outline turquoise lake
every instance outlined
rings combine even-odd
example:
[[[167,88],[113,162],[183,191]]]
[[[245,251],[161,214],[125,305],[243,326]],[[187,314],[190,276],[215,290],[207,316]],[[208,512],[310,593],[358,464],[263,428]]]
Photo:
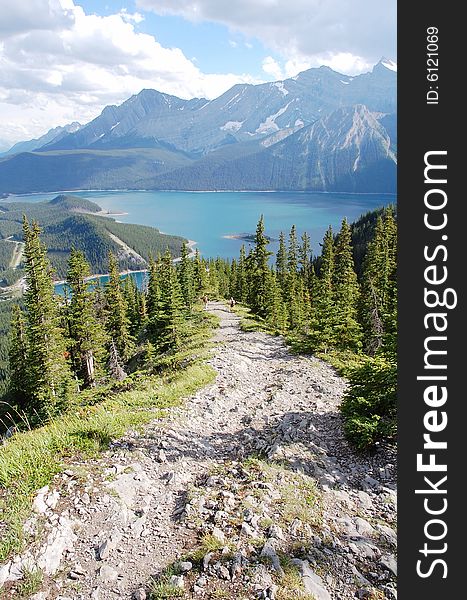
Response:
[[[337,231],[344,216],[350,223],[367,211],[396,202],[396,196],[385,194],[345,194],[298,192],[219,192],[137,191],[82,191],[78,192],[67,192],[96,202],[106,211],[128,213],[114,217],[119,221],[154,226],[164,233],[177,234],[195,241],[202,255],[208,257],[237,258],[242,242],[248,247],[248,243],[237,239],[228,239],[223,236],[254,233],[259,216],[264,214],[266,234],[275,240],[270,245],[270,250],[275,252],[280,231],[288,232],[294,223],[299,235],[306,230],[311,237],[314,254],[319,252],[319,245],[328,226]],[[8,201],[34,202],[54,198],[56,193],[9,196]]]

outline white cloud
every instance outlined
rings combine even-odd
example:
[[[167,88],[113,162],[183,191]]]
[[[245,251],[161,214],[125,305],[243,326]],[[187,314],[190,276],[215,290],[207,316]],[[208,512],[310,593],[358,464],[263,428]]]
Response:
[[[46,29],[50,31],[60,30],[73,24],[73,12],[69,10],[64,0],[6,0],[1,8],[0,25],[0,39],[8,38],[9,36],[28,31]]]
[[[273,57],[267,56],[262,63],[262,67],[263,71],[269,75],[272,75],[276,80],[280,80],[284,79],[284,75],[280,65],[278,63]]]
[[[205,74],[177,48],[164,48],[153,36],[138,32],[134,26],[141,20],[139,13],[130,14],[125,11],[105,17],[87,14],[71,0],[15,0],[3,8],[0,20],[0,106],[2,138],[13,142],[43,134],[49,128],[75,120],[85,122],[96,116],[106,104],[117,104],[145,88],[152,88],[184,98],[197,97],[215,98],[236,83],[243,82],[256,83],[250,75],[218,74]],[[35,10],[30,10],[32,2]]]
[[[228,3],[221,0],[135,0],[140,9],[151,10],[159,14],[179,15],[193,21],[208,20],[224,24],[234,31],[239,31],[248,36],[258,38],[268,47],[280,53],[286,61],[308,61],[310,65],[317,64],[319,58],[324,56],[336,66],[345,66],[348,72],[358,72],[362,63],[375,64],[383,55],[395,58],[396,50],[396,0],[290,0],[280,2],[276,0],[238,0]],[[343,55],[354,57],[344,60]]]
[[[131,14],[129,13],[128,12],[126,8],[122,8],[120,12],[119,11],[119,16],[125,21],[129,22],[133,22],[137,24],[143,21],[144,21],[144,16],[137,12]]]

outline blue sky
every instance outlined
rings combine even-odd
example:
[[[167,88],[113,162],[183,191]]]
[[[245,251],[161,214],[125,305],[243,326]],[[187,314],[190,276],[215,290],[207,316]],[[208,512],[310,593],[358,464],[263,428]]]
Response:
[[[144,20],[135,26],[138,31],[152,35],[165,47],[179,47],[189,59],[193,60],[202,71],[208,73],[216,73],[226,71],[236,74],[250,73],[253,77],[274,80],[273,76],[265,73],[262,68],[262,63],[265,57],[269,55],[278,61],[282,58],[274,51],[268,48],[259,40],[253,36],[246,36],[238,31],[231,31],[227,26],[211,21],[203,21],[194,23],[180,16],[170,15],[161,16],[149,11],[143,11]],[[97,0],[82,0],[78,3],[89,13],[108,15],[119,13],[124,7],[130,14],[140,11],[133,2],[117,0],[109,0],[105,2]]]
[[[0,151],[16,142],[42,135],[50,128],[75,121],[86,123],[99,114],[106,105],[118,104],[145,88],[152,88],[184,98],[197,97],[215,98],[237,83],[257,83],[284,79],[308,68],[326,65],[347,75],[367,72],[383,56],[396,60],[396,0],[231,0],[0,0]]]

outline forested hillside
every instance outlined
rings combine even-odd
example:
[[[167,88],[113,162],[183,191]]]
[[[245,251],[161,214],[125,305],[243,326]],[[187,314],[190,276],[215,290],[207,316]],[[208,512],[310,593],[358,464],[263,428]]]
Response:
[[[40,222],[42,232],[41,237],[48,249],[48,255],[53,271],[55,279],[63,279],[66,273],[68,256],[71,248],[83,251],[90,266],[91,273],[106,273],[109,252],[115,253],[120,270],[147,268],[149,256],[157,256],[169,248],[174,257],[180,256],[183,237],[162,234],[155,228],[138,225],[117,223],[111,216],[100,216],[101,208],[93,202],[74,196],[60,195],[49,201],[34,203],[0,202],[0,285],[7,286],[12,284],[23,276],[22,262],[14,259],[15,248],[19,253],[19,244],[22,244],[22,218],[25,214],[29,220]]]

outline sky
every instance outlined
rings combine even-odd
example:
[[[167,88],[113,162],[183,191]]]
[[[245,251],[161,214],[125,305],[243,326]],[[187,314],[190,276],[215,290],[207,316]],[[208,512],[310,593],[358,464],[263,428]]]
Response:
[[[39,137],[53,127],[77,121],[83,124],[96,117],[107,104],[118,104],[145,88],[152,88],[184,98],[200,97],[215,98],[237,83],[258,83],[291,77],[308,68],[327,65],[339,72],[351,75],[369,71],[383,56],[396,61],[396,0],[0,0],[0,152],[18,141]]]

